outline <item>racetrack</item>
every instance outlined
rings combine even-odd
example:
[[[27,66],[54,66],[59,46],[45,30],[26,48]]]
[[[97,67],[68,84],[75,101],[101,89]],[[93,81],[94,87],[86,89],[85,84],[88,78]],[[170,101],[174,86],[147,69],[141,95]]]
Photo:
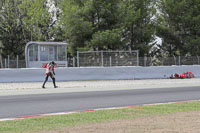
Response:
[[[0,91],[1,91],[0,102],[0,118],[6,118],[27,116],[34,115],[50,113],[65,112],[102,108],[115,107],[138,105],[145,104],[160,103],[181,101],[192,100],[200,100],[200,84],[199,79],[173,80],[136,80],[104,81],[92,81],[70,82],[64,82],[56,83],[61,87],[56,89],[52,88],[51,89],[52,83],[48,83],[47,89],[40,89],[41,83],[21,83],[1,84]],[[19,86],[21,85],[25,85],[21,88]],[[3,88],[2,86],[7,86],[7,88]],[[25,84],[28,89],[27,90]]]

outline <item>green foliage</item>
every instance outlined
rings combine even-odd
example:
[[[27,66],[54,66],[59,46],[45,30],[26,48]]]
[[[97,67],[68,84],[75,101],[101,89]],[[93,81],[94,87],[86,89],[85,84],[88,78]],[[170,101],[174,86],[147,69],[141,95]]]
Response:
[[[121,42],[122,30],[120,29],[114,29],[112,30],[107,30],[100,32],[102,31],[99,31],[94,34],[93,35],[91,40],[90,43],[89,43],[94,50],[98,49],[105,50],[117,50],[122,49],[122,40]]]
[[[84,21],[84,20],[81,15],[82,11],[82,10],[81,6],[72,0],[70,2],[70,0],[68,1],[63,1],[60,5],[61,10],[62,8],[62,12],[60,20],[61,20],[60,23],[65,37],[70,44],[69,49],[72,55],[76,54],[76,52],[77,48],[81,47],[85,47],[84,41],[85,42],[90,35],[91,37],[92,28],[91,23],[88,21]]]
[[[115,0],[107,1],[98,0],[94,1],[95,0],[79,1],[70,0],[68,1],[63,1],[60,7],[63,12],[61,16],[61,21],[64,32],[67,39],[70,44],[69,52],[73,54],[75,54],[78,48],[79,49],[85,47],[88,49],[93,50],[101,50],[106,49],[105,47],[107,44],[107,49],[114,46],[108,46],[109,45],[115,45],[112,43],[116,43],[117,40],[120,40],[120,38],[115,39],[119,34],[114,36],[114,32],[112,35],[108,35],[114,39],[116,40],[108,42],[106,40],[102,40],[102,36],[107,36],[108,41],[108,37],[107,33],[110,33],[116,26],[118,18],[117,19],[118,12],[119,6],[118,8],[119,0]],[[97,41],[97,36],[99,36],[100,37],[102,42]],[[120,43],[118,41],[117,45]]]
[[[144,53],[148,53],[151,47],[149,44],[154,40],[155,28],[153,21],[151,19],[154,14],[153,6],[150,6],[153,4],[152,0],[135,0],[131,1],[111,0],[110,1],[104,0],[95,0],[77,1],[73,0],[65,1],[63,0],[60,5],[61,9],[63,13],[61,17],[62,26],[69,43],[71,44],[69,53],[75,53],[79,47],[86,47],[92,50],[110,50],[125,49],[123,50],[132,49],[139,49],[142,56]]]
[[[23,14],[22,20],[24,25],[24,27],[29,33],[30,39],[36,41],[48,41],[52,37],[50,34],[53,26],[52,25],[54,21],[51,14],[50,15],[49,8],[50,8],[47,2],[47,0],[32,0],[34,1],[26,0],[21,0],[21,4],[19,4],[20,13]]]
[[[169,53],[175,55],[176,51],[179,51],[180,55],[184,55],[188,54],[195,55],[199,55],[200,53],[200,44],[199,40],[200,34],[200,6],[200,1],[196,0],[178,0],[180,1],[174,0],[161,0],[159,4],[159,8],[161,12],[160,19],[161,20],[158,27],[158,36],[162,37],[164,40],[163,47],[168,47],[170,44],[172,48]],[[159,33],[162,32],[162,34]]]
[[[3,55],[4,57],[8,55],[12,56],[10,57],[14,57],[17,55],[23,56],[23,51],[25,43],[24,31],[22,23],[21,16],[17,7],[19,0],[5,0],[7,1],[2,1],[0,8],[0,41],[1,39],[4,46],[3,49]]]
[[[50,7],[54,4],[46,1],[48,0],[3,0],[0,4],[0,19],[1,17],[0,26],[0,40],[2,40],[4,46],[3,49],[3,55],[6,56],[10,54],[11,58],[16,56],[17,55],[18,55],[22,58],[24,58],[24,54],[25,44],[30,41],[47,41],[53,38],[54,36],[55,40],[63,40],[63,37],[61,37],[61,30],[59,30],[60,26],[56,26],[56,22],[57,16],[53,15],[57,12],[50,11]]]
[[[151,50],[151,45],[148,45],[154,41],[155,29],[155,23],[153,18],[155,14],[154,0],[128,0],[123,3],[123,5],[124,17],[124,22],[123,22],[125,29],[125,34],[124,32],[126,43],[126,49],[133,49],[138,50],[139,48],[140,54],[140,55],[149,54],[150,48]]]
[[[159,48],[160,52],[168,56],[179,55],[200,55],[200,1],[198,0],[118,0],[40,0],[0,0],[0,39],[4,43],[3,54],[4,56],[9,55],[14,56],[19,55],[23,58],[25,44],[30,41],[47,41],[51,40],[58,41],[66,41],[70,44],[68,50],[71,55],[76,55],[77,50],[139,50],[141,56],[150,54],[155,40],[156,36],[162,38],[162,44]]]

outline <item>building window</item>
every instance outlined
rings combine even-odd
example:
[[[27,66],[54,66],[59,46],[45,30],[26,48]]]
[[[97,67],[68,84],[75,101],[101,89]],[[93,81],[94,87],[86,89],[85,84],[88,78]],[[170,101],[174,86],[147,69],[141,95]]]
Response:
[[[58,61],[66,61],[66,46],[59,46],[57,47],[58,49]]]
[[[29,48],[29,61],[38,61],[38,45],[31,45]]]
[[[43,61],[57,61],[57,47],[55,46],[48,46],[50,45],[46,46],[41,45],[40,48],[40,60]]]
[[[49,59],[48,58],[49,54],[47,53],[49,53],[49,49],[48,48],[50,47],[46,46],[42,46],[41,44],[40,49],[40,60],[43,61],[48,61]]]

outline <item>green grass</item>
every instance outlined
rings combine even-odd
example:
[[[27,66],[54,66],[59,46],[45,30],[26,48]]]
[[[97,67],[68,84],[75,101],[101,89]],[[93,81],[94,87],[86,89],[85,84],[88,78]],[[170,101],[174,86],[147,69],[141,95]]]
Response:
[[[82,124],[97,123],[108,121],[117,120],[131,119],[133,118],[149,116],[158,115],[172,114],[174,113],[181,112],[200,111],[200,101],[191,101],[193,102],[177,103],[164,105],[146,106],[128,108],[111,110],[104,110],[91,112],[83,113],[79,113],[67,115],[52,116],[42,117],[33,118],[20,120],[0,122],[0,133],[24,133],[31,132],[44,131],[48,131],[60,129],[66,127],[70,127],[77,126]]]

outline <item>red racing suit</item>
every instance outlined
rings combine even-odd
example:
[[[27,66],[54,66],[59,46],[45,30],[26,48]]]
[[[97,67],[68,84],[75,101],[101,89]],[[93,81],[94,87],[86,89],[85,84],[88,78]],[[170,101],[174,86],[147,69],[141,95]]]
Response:
[[[50,64],[47,64],[46,70],[46,74],[47,76],[51,76],[53,79],[55,74],[54,69],[54,65],[52,63],[48,63]]]

